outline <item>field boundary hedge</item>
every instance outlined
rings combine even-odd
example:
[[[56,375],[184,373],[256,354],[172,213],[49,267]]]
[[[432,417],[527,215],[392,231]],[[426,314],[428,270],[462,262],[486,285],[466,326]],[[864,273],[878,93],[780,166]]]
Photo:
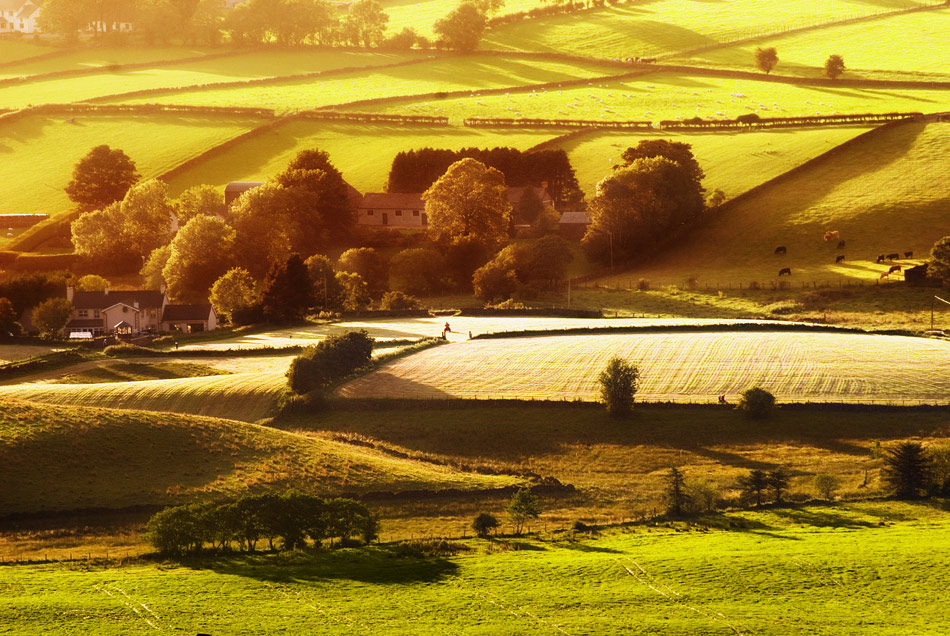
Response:
[[[336,121],[366,123],[397,123],[445,126],[449,126],[449,118],[445,116],[413,115],[349,111],[321,110],[310,110],[297,113],[296,118],[302,119]]]
[[[248,80],[217,82],[190,85],[171,88],[167,87],[153,88],[101,96],[89,99],[86,103],[98,103],[163,94],[173,94],[194,91],[200,91],[277,84],[325,77],[368,70],[385,69],[417,64],[430,61],[445,56],[430,55],[417,59],[404,60],[387,64],[356,67],[348,67],[281,76],[273,76]]]
[[[31,252],[47,241],[54,238],[62,232],[70,233],[70,224],[82,214],[76,210],[54,216],[47,220],[35,225],[9,242],[5,249],[10,252]]]
[[[768,332],[772,331],[789,332],[816,332],[879,335],[896,335],[870,332],[856,328],[817,324],[749,322],[750,323],[715,324],[649,325],[638,326],[634,325],[572,328],[545,330],[524,330],[486,333],[473,336],[473,339],[499,339],[531,337],[620,334],[631,333],[682,333],[705,332]]]
[[[110,115],[150,115],[158,113],[179,113],[217,115],[231,115],[271,119],[276,116],[272,109],[248,107],[233,107],[151,104],[95,104],[87,102],[77,102],[79,103],[47,104],[15,110],[0,115],[0,124],[12,122],[28,116],[41,115],[62,115],[85,114]]]
[[[0,227],[30,227],[50,218],[50,214],[38,213],[33,214],[0,214]]]
[[[510,309],[492,308],[464,308],[459,311],[458,316],[471,317],[512,316],[535,317],[578,318],[593,318],[600,319],[604,318],[602,310],[590,310],[556,307],[550,308],[514,308]]]

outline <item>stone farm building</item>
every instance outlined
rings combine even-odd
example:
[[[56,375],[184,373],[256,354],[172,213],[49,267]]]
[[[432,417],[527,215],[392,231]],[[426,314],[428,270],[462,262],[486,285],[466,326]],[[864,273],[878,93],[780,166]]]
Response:
[[[90,334],[94,336],[114,334],[123,335],[147,332],[172,331],[178,330],[190,332],[213,330],[217,325],[217,317],[211,305],[170,305],[165,291],[142,290],[122,291],[80,291],[68,286],[66,296],[73,306],[73,311],[64,329],[67,337],[77,334]]]

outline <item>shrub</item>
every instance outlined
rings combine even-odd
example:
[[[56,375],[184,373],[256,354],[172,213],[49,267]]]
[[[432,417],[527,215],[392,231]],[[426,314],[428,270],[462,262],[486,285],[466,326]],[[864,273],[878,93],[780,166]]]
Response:
[[[389,281],[390,289],[418,296],[423,296],[437,293],[442,286],[442,272],[446,269],[445,260],[438,251],[428,248],[413,248],[401,251],[394,256],[391,261],[389,275]]]
[[[298,394],[305,394],[315,390],[323,389],[369,363],[371,359],[374,340],[363,330],[357,332],[351,332],[338,336],[332,336],[312,347],[308,347],[302,354],[293,360],[287,374],[291,390]]]
[[[64,298],[50,298],[40,303],[35,309],[33,315],[33,322],[43,335],[50,336],[54,336],[59,335],[62,330],[66,325],[73,310],[71,302]]]
[[[770,392],[758,387],[753,387],[742,393],[736,408],[741,411],[745,412],[748,417],[760,419],[770,417],[775,404],[775,398]]]
[[[638,281],[637,287],[639,291],[650,291],[650,281],[644,278],[640,278]]]
[[[385,293],[382,298],[380,305],[383,310],[390,310],[421,309],[422,306],[418,299],[399,291],[391,291]]]
[[[473,520],[472,527],[479,538],[487,538],[499,525],[497,518],[490,514],[486,513],[481,513]]]
[[[832,500],[834,493],[840,486],[840,480],[837,476],[825,473],[821,473],[816,475],[814,479],[814,486],[819,496],[826,500]]]
[[[529,488],[522,488],[514,493],[507,507],[507,511],[510,518],[516,527],[515,534],[520,535],[526,522],[538,519],[542,510],[540,502],[536,495]]]
[[[606,367],[599,377],[601,388],[601,398],[605,405],[608,413],[613,416],[620,417],[629,414],[633,407],[634,397],[638,387],[640,376],[638,368],[621,358],[615,357],[608,362]]]

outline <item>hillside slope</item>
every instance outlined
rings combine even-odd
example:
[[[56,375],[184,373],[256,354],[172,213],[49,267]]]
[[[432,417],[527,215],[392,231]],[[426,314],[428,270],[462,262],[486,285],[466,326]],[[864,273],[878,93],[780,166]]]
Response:
[[[369,449],[229,420],[88,408],[35,406],[9,401],[0,407],[0,514],[99,507],[185,503],[271,490],[279,492],[291,488],[322,494],[392,490],[494,487],[512,484],[512,478],[469,474],[389,456]]]

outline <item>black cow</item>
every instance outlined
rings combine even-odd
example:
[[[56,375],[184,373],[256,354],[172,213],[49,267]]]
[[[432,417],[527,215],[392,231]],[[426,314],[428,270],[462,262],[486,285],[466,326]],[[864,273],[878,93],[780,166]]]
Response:
[[[899,253],[891,253],[886,256],[886,260],[891,260],[889,261],[897,260],[901,257]]]
[[[775,247],[774,254],[779,255],[785,255],[787,252],[786,246],[780,246],[776,248]]]
[[[836,257],[835,264],[837,264],[843,262],[845,259],[845,255],[839,255]]]
[[[781,268],[778,274],[779,277],[786,275],[790,276],[791,272],[790,268]]]
[[[836,250],[837,249],[844,249],[846,244],[847,243],[843,240],[842,240],[838,242]]]
[[[888,276],[889,274],[902,271],[901,270],[901,265],[894,265],[889,268],[888,272]]]
[[[913,258],[913,251],[908,251],[904,252],[904,258],[907,259]]]
[[[876,260],[876,263],[883,263],[884,259],[885,261],[885,255],[883,254],[879,254]]]

